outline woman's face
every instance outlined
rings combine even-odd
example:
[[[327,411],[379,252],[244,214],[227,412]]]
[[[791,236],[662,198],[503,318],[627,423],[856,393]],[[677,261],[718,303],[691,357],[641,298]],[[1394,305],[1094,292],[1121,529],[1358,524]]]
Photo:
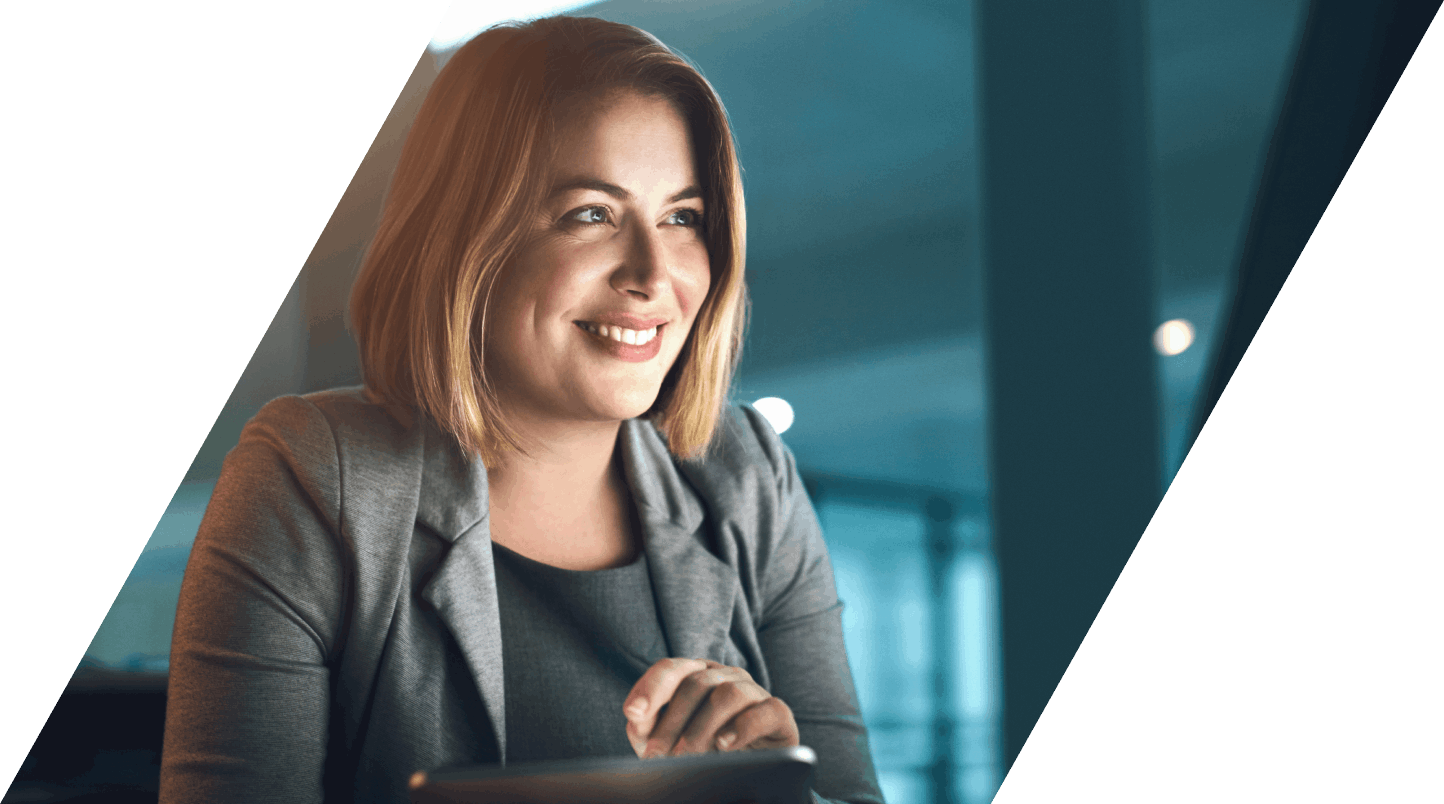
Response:
[[[487,369],[505,411],[524,420],[603,422],[637,417],[649,410],[681,349],[710,286],[710,268],[703,230],[701,189],[688,129],[682,117],[668,101],[628,91],[574,100],[559,110],[551,182],[528,244],[504,270],[492,295],[485,348]]]

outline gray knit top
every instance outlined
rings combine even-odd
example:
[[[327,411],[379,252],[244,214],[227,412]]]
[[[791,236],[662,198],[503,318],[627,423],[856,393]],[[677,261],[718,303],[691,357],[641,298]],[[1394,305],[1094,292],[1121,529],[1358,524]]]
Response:
[[[493,542],[502,635],[509,761],[518,762],[597,756],[634,756],[626,735],[622,704],[633,686],[649,666],[669,655],[658,615],[645,554],[627,566],[593,571],[572,571],[537,562]]]

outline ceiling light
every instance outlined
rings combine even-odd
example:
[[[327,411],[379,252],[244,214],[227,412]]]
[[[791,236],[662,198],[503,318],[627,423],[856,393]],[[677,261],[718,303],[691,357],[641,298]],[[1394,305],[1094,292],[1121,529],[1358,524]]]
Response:
[[[782,399],[774,397],[767,397],[756,400],[752,406],[766,418],[776,432],[780,434],[790,428],[794,421],[794,412],[789,403]]]
[[[1177,355],[1188,349],[1195,339],[1195,330],[1192,324],[1184,319],[1174,319],[1165,322],[1156,329],[1153,335],[1153,341],[1155,348],[1160,354],[1168,356]]]

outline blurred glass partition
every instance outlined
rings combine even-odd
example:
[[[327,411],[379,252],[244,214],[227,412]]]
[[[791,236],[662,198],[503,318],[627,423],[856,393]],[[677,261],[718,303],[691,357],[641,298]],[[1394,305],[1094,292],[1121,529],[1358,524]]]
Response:
[[[892,804],[971,804],[990,801],[1001,781],[1000,711],[996,573],[981,502],[917,486],[807,474],[806,479],[813,494],[834,565],[850,661],[884,796]]]
[[[832,555],[840,598],[844,601],[843,622],[859,696],[870,731],[874,757],[887,799],[895,804],[907,801],[928,801],[927,767],[931,751],[930,727],[933,702],[929,686],[930,646],[928,638],[929,612],[924,522],[918,514],[841,503],[828,505],[821,513]]]
[[[82,668],[125,671],[161,675],[167,672],[171,639],[181,582],[190,551],[216,480],[187,481],[180,485],[86,651]]]

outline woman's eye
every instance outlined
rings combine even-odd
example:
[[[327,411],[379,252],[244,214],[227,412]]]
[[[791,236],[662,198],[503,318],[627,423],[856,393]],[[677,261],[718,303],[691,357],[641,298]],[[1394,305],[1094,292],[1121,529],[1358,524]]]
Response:
[[[702,216],[700,212],[690,209],[680,209],[675,211],[668,216],[667,224],[694,227],[700,226],[702,222]]]
[[[574,211],[568,215],[568,221],[586,224],[604,224],[610,222],[609,210],[602,206],[590,206]]]

